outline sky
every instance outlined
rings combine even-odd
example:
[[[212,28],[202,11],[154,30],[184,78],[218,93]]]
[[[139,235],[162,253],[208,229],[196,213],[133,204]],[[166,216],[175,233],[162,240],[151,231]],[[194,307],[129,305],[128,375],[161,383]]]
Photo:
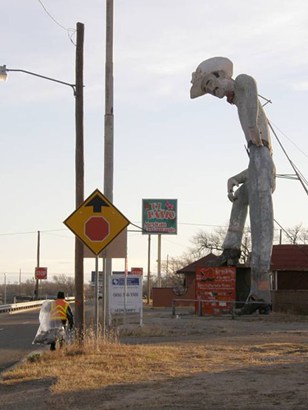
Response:
[[[144,198],[178,199],[178,235],[162,235],[162,262],[181,255],[192,246],[192,237],[202,230],[209,232],[228,223],[231,206],[226,194],[226,180],[246,168],[248,164],[244,138],[235,107],[210,95],[191,100],[189,95],[191,75],[201,61],[214,56],[229,57],[234,63],[234,77],[244,72],[257,80],[259,94],[273,101],[265,106],[266,114],[288,156],[304,176],[308,177],[307,101],[308,97],[308,4],[306,0],[242,0],[209,2],[205,0],[114,0],[114,160],[113,203],[134,225],[141,226],[141,205]],[[75,149],[74,96],[70,87],[18,72],[9,72],[7,82],[0,82],[0,142],[1,146],[0,179],[2,198],[0,205],[0,284],[5,279],[12,283],[22,276],[22,280],[32,279],[37,261],[37,237],[40,230],[40,265],[48,267],[48,275],[74,275],[74,236],[62,222],[75,210]],[[84,121],[85,199],[97,188],[103,193],[104,163],[105,0],[10,0],[0,10],[0,64],[10,69],[22,69],[70,83],[75,83],[75,32],[77,21],[85,25],[84,59]],[[308,199],[299,181],[278,178],[276,191],[273,196],[275,220],[286,229],[301,224],[308,229],[307,213]],[[148,259],[148,238],[130,224],[128,234],[128,267],[142,267],[147,273]],[[293,170],[276,137],[272,134],[274,158],[278,174],[294,174]],[[150,264],[153,275],[157,272],[157,236],[152,235]],[[94,259],[86,259],[85,264],[85,282],[95,268]],[[113,259],[113,270],[124,270],[124,259]],[[280,226],[275,225],[276,234]]]

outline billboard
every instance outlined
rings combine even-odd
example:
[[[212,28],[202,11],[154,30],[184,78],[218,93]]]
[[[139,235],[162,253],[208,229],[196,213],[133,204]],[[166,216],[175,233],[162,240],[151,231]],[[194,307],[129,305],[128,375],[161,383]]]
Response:
[[[142,199],[142,222],[143,234],[177,234],[177,199]]]
[[[202,314],[209,314],[230,313],[232,306],[232,302],[235,301],[236,289],[235,275],[236,269],[235,267],[228,266],[224,267],[212,267],[196,268],[196,299],[203,301],[202,306]],[[199,308],[196,305],[196,310]]]

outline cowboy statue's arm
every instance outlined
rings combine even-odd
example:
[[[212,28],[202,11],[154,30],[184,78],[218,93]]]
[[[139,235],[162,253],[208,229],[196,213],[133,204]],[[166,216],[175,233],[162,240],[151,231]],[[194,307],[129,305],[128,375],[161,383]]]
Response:
[[[259,113],[259,104],[257,86],[255,80],[251,76],[244,74],[240,74],[236,79],[236,86],[237,92],[239,96],[238,112],[241,124],[247,140],[247,142],[251,141],[254,145],[259,146],[263,146],[260,130],[257,124],[257,121]]]
[[[236,193],[237,192],[233,190],[235,186],[237,187],[241,184],[245,182],[247,178],[248,171],[247,169],[228,179],[227,183],[228,197],[231,202],[234,202],[237,198]]]

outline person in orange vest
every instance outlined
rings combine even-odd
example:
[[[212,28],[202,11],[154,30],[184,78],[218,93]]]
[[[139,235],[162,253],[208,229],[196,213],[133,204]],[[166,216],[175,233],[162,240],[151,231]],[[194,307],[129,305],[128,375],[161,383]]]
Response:
[[[68,302],[65,301],[65,296],[63,291],[59,291],[57,295],[57,299],[52,302],[50,306],[50,322],[53,323],[53,327],[58,327],[63,326],[65,329],[67,326],[67,321],[70,329],[72,329],[74,322],[73,318],[73,314]],[[50,344],[50,350],[56,350],[56,341]],[[61,346],[61,341],[60,344]]]

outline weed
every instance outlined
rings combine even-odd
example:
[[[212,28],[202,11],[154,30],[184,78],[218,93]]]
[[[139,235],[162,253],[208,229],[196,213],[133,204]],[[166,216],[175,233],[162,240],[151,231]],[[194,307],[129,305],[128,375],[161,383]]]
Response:
[[[41,353],[34,353],[30,354],[27,358],[27,361],[31,363],[37,363],[41,361]]]

